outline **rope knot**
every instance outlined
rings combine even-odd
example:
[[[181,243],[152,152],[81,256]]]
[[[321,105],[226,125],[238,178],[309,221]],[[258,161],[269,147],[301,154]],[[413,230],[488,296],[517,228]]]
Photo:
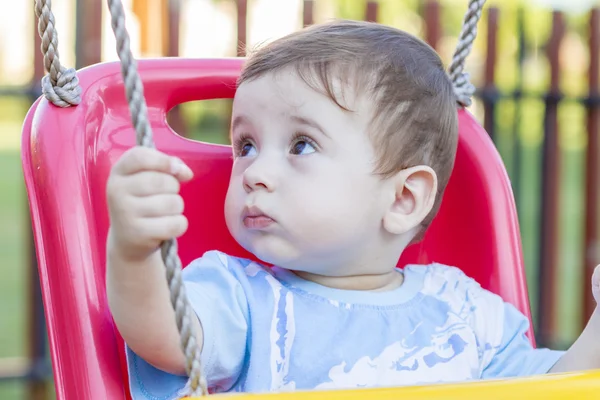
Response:
[[[58,35],[55,26],[55,20],[51,8],[51,0],[35,0],[35,14],[39,18],[38,27],[38,32],[42,42],[42,52],[44,56],[44,64],[45,70],[49,72],[42,80],[41,84],[43,93],[47,100],[55,105],[63,108],[78,105],[81,101],[81,89],[77,75],[76,70],[71,68],[67,70],[60,62],[58,48]]]
[[[471,83],[469,73],[463,72],[456,76],[453,87],[455,95],[460,106],[465,107],[469,107],[472,103],[472,98],[476,90],[475,86]]]
[[[81,96],[82,90],[79,84],[79,81],[76,70],[72,68],[67,69],[63,67],[61,71],[58,74],[56,85],[52,85],[52,80],[50,74],[46,75],[42,80],[42,90],[44,95],[51,103],[64,108],[77,105],[81,102]]]

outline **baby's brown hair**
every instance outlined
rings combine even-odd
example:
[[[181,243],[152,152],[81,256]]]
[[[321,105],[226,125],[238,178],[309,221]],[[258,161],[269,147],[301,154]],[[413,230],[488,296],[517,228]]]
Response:
[[[387,26],[366,22],[339,20],[309,27],[281,38],[261,48],[249,56],[238,83],[243,83],[286,68],[293,68],[310,87],[327,95],[342,109],[351,112],[334,91],[334,80],[340,80],[343,85],[350,86],[359,96],[368,95],[374,110],[370,132],[378,157],[375,172],[384,177],[390,177],[402,170],[417,165],[428,165],[437,173],[438,185],[435,203],[432,210],[422,223],[422,233],[429,225],[439,210],[443,194],[453,168],[458,138],[457,103],[451,82],[437,53],[423,41],[403,31]]]

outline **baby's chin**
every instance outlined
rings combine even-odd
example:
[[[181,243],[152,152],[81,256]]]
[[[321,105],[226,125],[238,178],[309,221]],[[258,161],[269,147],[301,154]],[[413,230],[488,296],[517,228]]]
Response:
[[[290,244],[276,235],[272,235],[255,232],[248,232],[241,228],[232,232],[232,236],[237,243],[248,252],[252,254],[261,261],[267,264],[275,265],[286,264],[294,258],[296,252]]]
[[[267,266],[274,266],[294,272],[307,273],[315,275],[328,276],[343,276],[346,274],[342,271],[332,271],[324,268],[320,268],[314,260],[298,255],[293,256],[289,254],[276,253],[265,251],[258,251],[255,249],[251,249],[245,248],[252,254],[262,263]]]
[[[336,265],[337,263],[329,257],[309,251],[302,247],[298,247],[293,241],[279,235],[255,235],[251,234],[247,235],[242,232],[237,232],[232,235],[238,244],[257,259],[263,263],[270,266],[275,266],[292,271],[301,272],[306,272],[319,275],[330,276],[345,275],[344,271],[339,271],[336,267],[333,271],[325,265]],[[329,259],[325,264],[323,264],[323,259]]]
[[[262,263],[269,266],[274,266],[293,271],[315,272],[313,271],[307,271],[307,265],[311,265],[296,251],[291,251],[291,249],[283,249],[287,246],[281,246],[273,248],[275,246],[255,246],[242,240],[237,242],[247,251]]]
[[[250,246],[247,247],[242,245],[246,250],[255,256],[258,260],[267,265],[280,267],[285,269],[294,270],[294,266],[299,262],[298,257],[292,257],[288,254],[280,252],[276,252],[270,251],[263,249],[257,249]]]

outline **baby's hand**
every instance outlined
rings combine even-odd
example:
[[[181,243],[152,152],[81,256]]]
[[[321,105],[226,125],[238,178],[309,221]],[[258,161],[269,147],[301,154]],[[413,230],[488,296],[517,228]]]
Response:
[[[113,166],[107,184],[107,200],[111,225],[109,236],[109,251],[116,251],[119,256],[129,261],[143,261],[158,249],[162,241],[181,236],[187,230],[188,224],[187,219],[183,216],[184,202],[179,194],[180,182],[189,181],[193,176],[192,171],[179,159],[149,148],[135,147],[126,152]]]
[[[592,278],[592,292],[597,304],[600,306],[600,265],[597,265],[595,269]],[[598,307],[598,310],[600,310],[600,307]]]

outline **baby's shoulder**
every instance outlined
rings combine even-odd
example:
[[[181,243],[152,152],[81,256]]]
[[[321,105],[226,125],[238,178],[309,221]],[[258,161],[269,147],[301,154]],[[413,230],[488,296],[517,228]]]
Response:
[[[405,273],[412,274],[422,274],[422,278],[423,284],[421,292],[424,296],[431,297],[448,304],[450,308],[458,311],[473,310],[483,303],[502,301],[501,299],[490,292],[482,288],[478,282],[465,274],[462,270],[456,267],[435,263],[425,265],[410,265],[405,268]]]
[[[460,269],[456,267],[437,263],[423,265],[409,264],[404,269],[404,274],[415,274],[420,275],[423,282],[423,290],[430,294],[444,292],[450,289],[453,291],[466,291],[474,285],[480,287],[476,281],[468,276]]]

